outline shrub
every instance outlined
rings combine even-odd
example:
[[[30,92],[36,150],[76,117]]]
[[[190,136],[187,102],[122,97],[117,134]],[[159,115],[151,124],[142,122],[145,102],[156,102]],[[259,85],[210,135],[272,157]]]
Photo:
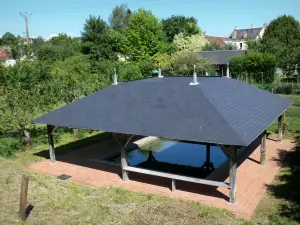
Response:
[[[229,62],[230,66],[231,73],[233,78],[240,76],[247,76],[247,79],[251,80],[254,82],[270,83],[274,81],[274,77],[276,69],[276,59],[274,55],[268,54],[257,53],[249,52],[248,54],[240,56],[235,56],[231,57]]]
[[[255,84],[255,86],[261,89],[278,94],[284,94],[288,95],[292,94],[296,95],[300,94],[300,87],[296,86],[288,85],[284,85],[276,86],[275,84],[271,84],[271,83],[269,84]]]
[[[194,64],[196,67],[196,72],[199,74],[205,74],[205,71],[209,69],[209,66],[207,60],[203,59],[199,54],[191,51],[180,51],[175,53],[170,57],[170,61],[168,64],[167,62],[162,65],[162,71],[167,74],[170,75],[178,76],[182,75],[186,75],[188,76],[193,74],[194,68]]]

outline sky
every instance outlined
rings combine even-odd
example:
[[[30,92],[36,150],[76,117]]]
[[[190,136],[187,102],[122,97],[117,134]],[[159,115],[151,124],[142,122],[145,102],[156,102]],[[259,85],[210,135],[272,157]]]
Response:
[[[198,24],[207,35],[222,36],[229,36],[236,25],[239,28],[250,28],[252,24],[256,27],[262,27],[264,22],[268,23],[273,19],[284,14],[293,16],[300,21],[300,0],[250,0],[246,1],[240,0],[126,0],[49,0],[15,0],[11,1],[5,0],[0,0],[0,36],[6,32],[10,32],[16,35],[25,36],[25,22],[23,17],[21,17],[20,12],[27,12],[29,16],[29,32],[31,37],[41,36],[47,39],[59,33],[66,33],[72,36],[80,36],[85,20],[91,15],[99,16],[107,22],[112,10],[116,5],[125,4],[133,11],[142,7],[151,11],[160,19],[175,15],[193,16],[198,20]]]

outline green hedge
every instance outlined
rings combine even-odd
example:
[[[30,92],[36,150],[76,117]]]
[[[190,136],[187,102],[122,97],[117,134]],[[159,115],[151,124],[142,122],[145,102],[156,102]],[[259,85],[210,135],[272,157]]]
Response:
[[[239,56],[235,56],[231,57],[229,62],[231,74],[233,78],[238,78],[246,79],[249,81],[263,83],[270,83],[274,81],[276,68],[276,57],[270,54],[256,53],[250,52],[245,55]]]
[[[276,86],[278,85],[272,84],[255,84],[255,86],[261,89],[278,94],[285,94],[289,95],[291,94],[296,95],[300,95],[300,86],[284,85]]]

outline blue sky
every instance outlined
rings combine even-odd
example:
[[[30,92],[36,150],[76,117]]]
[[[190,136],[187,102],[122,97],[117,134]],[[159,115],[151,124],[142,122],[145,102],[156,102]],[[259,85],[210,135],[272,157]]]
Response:
[[[128,5],[130,9],[135,10],[141,7],[149,9],[160,19],[167,17],[174,14],[189,16],[195,16],[198,20],[198,25],[209,35],[228,36],[236,25],[240,28],[248,28],[253,24],[257,27],[262,26],[265,21],[268,22],[280,15],[286,14],[294,16],[298,20],[300,20],[300,0],[250,0],[246,1],[238,0],[129,0],[125,1],[119,0],[52,0],[48,1],[42,0],[17,0],[11,1],[5,0],[1,0],[0,7],[0,35],[8,31],[24,37],[25,25],[24,19],[18,14],[21,12],[33,13],[29,18],[29,28],[30,36],[34,37],[39,36],[47,37],[59,33],[67,33],[73,36],[80,36],[85,20],[90,15],[100,15],[103,19],[107,20],[114,6],[124,3]]]

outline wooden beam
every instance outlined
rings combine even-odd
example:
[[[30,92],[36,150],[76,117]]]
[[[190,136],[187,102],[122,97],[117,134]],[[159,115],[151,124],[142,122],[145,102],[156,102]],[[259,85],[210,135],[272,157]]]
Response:
[[[175,191],[176,189],[176,183],[175,179],[172,179],[171,190],[171,191]]]
[[[223,152],[227,157],[228,159],[230,154],[228,147],[227,149],[227,147],[223,145],[217,144],[217,145]]]
[[[265,164],[266,150],[266,131],[264,131],[261,136],[261,141],[260,156],[260,164],[263,165]]]
[[[282,141],[283,137],[283,115],[281,115],[280,117],[279,115],[278,122],[278,140],[281,141]]]
[[[168,178],[176,180],[180,180],[189,182],[202,184],[220,187],[225,187],[230,189],[231,188],[229,184],[224,182],[213,181],[209,180],[202,179],[190,177],[179,175],[168,173],[156,171],[145,169],[128,166],[125,169],[125,170],[133,172],[156,176]]]
[[[122,177],[123,181],[128,181],[129,179],[128,172],[125,168],[129,167],[128,166],[127,159],[127,152],[125,147],[121,147],[121,161]]]
[[[229,163],[229,181],[231,189],[229,191],[229,202],[231,203],[235,203],[236,201],[236,178],[237,160],[237,150],[236,146],[230,146],[229,148],[230,152]]]
[[[54,143],[53,139],[54,131],[55,126],[51,125],[47,125],[48,140],[49,146],[50,163],[53,164],[57,163],[56,162],[55,153]]]

